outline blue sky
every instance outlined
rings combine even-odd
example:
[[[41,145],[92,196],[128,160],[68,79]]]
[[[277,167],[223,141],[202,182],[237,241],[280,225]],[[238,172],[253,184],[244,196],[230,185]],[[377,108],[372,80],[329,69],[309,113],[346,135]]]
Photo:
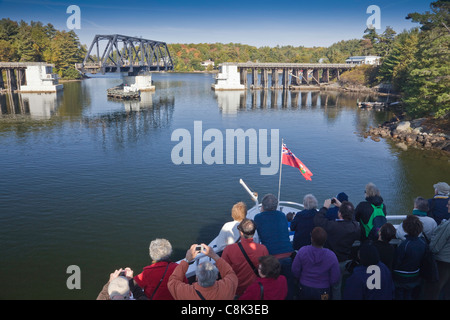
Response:
[[[317,0],[307,1],[265,0],[251,1],[247,0],[207,1],[151,0],[147,1],[124,0],[120,1],[76,1],[0,0],[0,18],[8,18],[18,21],[40,21],[45,24],[52,23],[58,30],[68,30],[66,22],[70,15],[66,11],[69,5],[79,5],[81,13],[81,29],[75,30],[83,44],[89,45],[95,34],[121,34],[163,41],[170,43],[213,43],[218,42],[227,43],[232,42],[260,46],[290,45],[311,47],[316,46],[328,46],[341,40],[361,38],[366,27],[366,21],[372,15],[365,12],[370,5],[377,5],[380,9],[381,24],[380,33],[389,25],[397,32],[417,26],[409,20],[404,19],[409,12],[423,12],[429,9],[430,0]]]

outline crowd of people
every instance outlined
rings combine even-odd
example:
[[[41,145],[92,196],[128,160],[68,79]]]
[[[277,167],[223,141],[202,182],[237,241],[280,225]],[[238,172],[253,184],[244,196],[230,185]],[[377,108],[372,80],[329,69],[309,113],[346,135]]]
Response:
[[[450,299],[450,186],[443,181],[434,185],[435,194],[432,199],[417,197],[414,201],[412,211],[397,228],[386,220],[387,210],[379,190],[372,182],[365,186],[365,199],[355,207],[344,192],[330,199],[326,199],[320,209],[314,194],[305,195],[303,201],[304,211],[286,214],[278,210],[278,199],[272,194],[264,195],[261,204],[261,212],[255,215],[253,220],[247,218],[247,208],[244,202],[237,202],[232,209],[232,221],[224,225],[213,248],[210,244],[194,244],[187,250],[185,258],[178,263],[171,261],[172,247],[167,239],[156,239],[150,242],[149,253],[152,263],[135,276],[130,268],[115,270],[98,296],[98,300],[128,299],[161,300],[371,300]],[[195,280],[186,279],[186,271],[200,253],[214,261],[201,262],[196,269]]]

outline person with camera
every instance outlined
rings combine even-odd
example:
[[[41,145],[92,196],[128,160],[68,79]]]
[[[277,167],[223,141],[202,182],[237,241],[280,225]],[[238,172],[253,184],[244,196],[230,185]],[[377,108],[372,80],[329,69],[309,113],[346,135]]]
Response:
[[[104,286],[102,290],[99,294],[96,300],[148,300],[144,292],[141,287],[134,282],[133,277],[133,271],[128,267],[124,269],[121,268],[117,270],[110,274],[109,280]]]
[[[168,287],[170,292],[175,300],[233,300],[238,284],[238,279],[232,268],[224,259],[217,255],[213,249],[205,244],[198,245],[194,243],[187,251],[185,259],[180,262],[171,275],[168,282]],[[215,264],[209,261],[201,263],[197,266],[196,273],[196,281],[192,284],[186,284],[183,280],[190,264],[200,252],[215,261]],[[221,279],[217,280],[220,272]]]

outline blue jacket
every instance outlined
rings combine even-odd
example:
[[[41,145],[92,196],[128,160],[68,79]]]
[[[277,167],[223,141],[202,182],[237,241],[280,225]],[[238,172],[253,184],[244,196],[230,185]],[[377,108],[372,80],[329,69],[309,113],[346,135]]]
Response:
[[[288,222],[284,213],[276,210],[277,211],[267,211],[259,213],[253,218],[256,225],[259,238],[262,244],[266,246],[270,255],[292,252],[293,250],[289,237]]]
[[[427,245],[424,239],[417,237],[410,237],[409,235],[405,235],[406,240],[402,241],[396,249],[393,265],[393,279],[398,283],[415,283],[421,279],[419,279],[420,273],[420,267],[425,254],[426,249]]]
[[[367,282],[373,283],[373,279],[368,279],[377,275],[373,272],[367,273],[367,266],[359,266],[355,267],[352,274],[347,278],[343,295],[343,300],[393,300],[394,296],[394,285],[389,268],[380,261],[377,265],[380,269],[379,289],[375,288],[369,289]]]
[[[439,195],[435,195],[433,198],[428,200],[429,207],[431,212],[431,217],[434,218],[438,225],[440,224],[443,219],[445,219],[449,220],[450,218],[450,213],[448,212],[447,205],[449,198],[448,196]]]
[[[300,249],[303,246],[311,244],[311,232],[315,225],[314,222],[314,217],[318,211],[315,209],[310,209],[308,210],[303,210],[297,213],[294,218],[290,225],[290,229],[295,232],[293,240],[293,248],[296,250]]]

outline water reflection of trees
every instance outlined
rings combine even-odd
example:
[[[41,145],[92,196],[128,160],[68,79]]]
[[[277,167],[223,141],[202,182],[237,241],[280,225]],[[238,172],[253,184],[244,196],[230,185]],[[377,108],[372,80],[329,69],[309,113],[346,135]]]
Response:
[[[362,110],[357,107],[357,101],[377,101],[384,98],[371,94],[365,93],[353,93],[337,91],[325,91],[321,90],[309,91],[269,90],[248,90],[244,91],[216,91],[215,96],[220,112],[224,115],[236,115],[240,112],[264,110],[268,109],[305,111],[310,110],[322,110],[326,116],[327,123],[331,123],[336,121],[342,112],[351,111],[356,113],[355,124],[358,132],[363,132],[367,130],[370,125],[374,125],[388,120],[392,117],[392,113],[384,111]]]
[[[175,103],[174,96],[159,96],[156,101],[152,99],[152,93],[145,93],[142,101],[115,101],[124,105],[124,110],[110,112],[91,117],[83,117],[83,124],[93,132],[95,137],[100,137],[104,148],[110,143],[119,148],[125,147],[129,142],[133,143],[138,142],[139,138],[148,134],[153,130],[168,127],[172,121]]]
[[[15,132],[20,135],[32,131],[61,127],[66,121],[79,121],[91,130],[99,133],[103,141],[112,139],[117,142],[136,141],[141,136],[154,129],[166,127],[172,122],[175,100],[173,95],[168,96],[158,95],[155,101],[154,92],[142,92],[140,100],[128,101],[113,101],[117,106],[111,111],[98,110],[102,111],[93,115],[83,111],[92,106],[91,93],[82,82],[65,83],[64,92],[52,93],[24,93],[4,94],[0,95],[0,120],[0,132]]]
[[[235,113],[238,111],[264,109],[272,108],[281,109],[302,109],[311,108],[342,107],[354,109],[358,100],[365,101],[373,100],[374,98],[367,94],[354,94],[345,92],[333,91],[320,91],[322,90],[308,91],[270,90],[247,90],[245,91],[216,91],[215,96],[218,102],[220,110],[224,113]]]

